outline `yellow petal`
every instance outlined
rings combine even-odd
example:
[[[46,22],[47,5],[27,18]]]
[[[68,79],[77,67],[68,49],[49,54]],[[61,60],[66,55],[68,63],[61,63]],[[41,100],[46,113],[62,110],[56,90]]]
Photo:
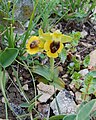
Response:
[[[43,32],[43,31],[40,27],[39,32],[39,37],[42,41],[46,41],[52,39],[51,33],[50,32],[44,33]]]
[[[38,43],[39,48],[42,48],[43,50],[44,46],[44,42],[42,41],[41,40],[39,45]]]
[[[61,41],[62,33],[59,31],[55,31],[52,35],[52,40],[55,41]]]
[[[56,51],[59,53],[62,51],[63,47],[64,47],[62,43],[60,41],[60,46],[58,50]]]
[[[67,35],[62,35],[61,40],[62,43],[71,42],[72,41],[72,37],[71,37]]]
[[[39,52],[39,48],[37,47],[32,49],[27,49],[27,52],[30,54],[35,54]]]
[[[57,52],[53,53],[50,52],[52,51],[47,51],[47,55],[48,57],[57,58],[58,57],[58,53]]]
[[[35,36],[33,36],[28,40],[28,44],[29,44],[33,41],[35,40],[39,40],[39,37]]]
[[[30,48],[30,44],[34,41],[36,41],[36,40],[41,42],[39,38],[40,37],[34,36],[32,36],[28,41],[26,45],[26,51],[30,54],[35,54],[40,51],[39,49],[39,44],[40,44],[40,46],[43,45],[39,43],[38,44],[36,47]]]
[[[39,36],[42,36],[43,35],[43,31],[40,27],[39,32]]]
[[[49,40],[45,42],[44,47],[45,52],[46,51],[50,50],[50,45],[52,42],[52,40]]]

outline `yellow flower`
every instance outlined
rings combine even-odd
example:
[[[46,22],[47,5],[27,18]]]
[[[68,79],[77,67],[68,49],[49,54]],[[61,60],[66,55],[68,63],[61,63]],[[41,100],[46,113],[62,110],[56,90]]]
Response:
[[[39,35],[40,39],[41,39],[45,42],[44,46],[44,50],[46,51],[48,57],[53,57],[54,58],[58,57],[58,54],[62,51],[63,47],[63,43],[69,42],[73,39],[71,37],[63,34],[58,30],[53,33],[48,32],[50,33],[43,33],[42,29],[39,29]]]
[[[48,57],[50,57],[54,58],[58,57],[58,54],[62,51],[63,47],[63,45],[61,41],[62,33],[59,31],[55,31],[53,34],[52,32],[50,36],[52,37],[50,39],[46,39],[46,41],[44,45],[44,49],[46,52]]]
[[[59,52],[60,53],[63,48],[63,44],[59,41],[57,41],[49,40],[45,42],[44,47],[45,51],[47,52],[47,56],[50,57],[54,58],[58,57]]]
[[[30,54],[35,54],[42,50],[44,46],[44,43],[39,39],[40,38],[36,36],[32,36],[28,41],[26,45],[27,52]]]
[[[43,31],[40,27],[39,32],[39,37],[42,41],[46,42],[44,41],[52,39],[52,33],[48,32],[47,33],[43,33]]]
[[[63,43],[71,42],[72,41],[72,37],[71,37],[67,35],[62,34],[59,30],[56,30],[52,35],[52,39],[56,41],[59,41]]]
[[[59,41],[61,41],[61,39],[63,35],[59,30],[56,30],[52,35],[52,40]]]

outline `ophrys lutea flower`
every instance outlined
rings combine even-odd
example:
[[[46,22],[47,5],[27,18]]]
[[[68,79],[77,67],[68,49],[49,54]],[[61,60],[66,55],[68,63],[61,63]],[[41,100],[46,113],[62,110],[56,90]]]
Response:
[[[44,45],[44,44],[40,39],[40,38],[36,36],[32,36],[28,41],[26,45],[26,49],[29,54],[35,54],[41,51]]]
[[[58,55],[61,51],[63,48],[63,44],[59,41],[58,41],[49,40],[45,42],[44,47],[45,50],[48,57],[50,57],[54,58],[58,57]]]
[[[65,35],[63,35],[60,31],[56,31],[53,33],[51,33],[51,39],[47,39],[46,37],[46,41],[44,45],[44,48],[48,57],[50,57],[54,58],[58,57],[59,53],[61,53],[62,50],[64,46],[63,47],[63,43],[69,42],[69,41],[73,39],[69,36]]]

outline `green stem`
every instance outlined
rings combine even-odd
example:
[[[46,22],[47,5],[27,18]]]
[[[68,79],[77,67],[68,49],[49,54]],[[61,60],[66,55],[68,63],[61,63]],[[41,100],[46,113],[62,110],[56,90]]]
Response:
[[[6,114],[6,120],[8,120],[8,111],[7,102],[5,102],[5,106]],[[5,98],[4,97],[4,99],[5,99]]]
[[[18,78],[18,75],[16,75],[16,72],[14,68],[13,67],[14,74],[16,78],[19,88],[23,96],[29,105],[30,103],[30,102],[25,93],[20,82]],[[29,113],[30,115],[31,120],[33,120],[32,112]]]
[[[5,80],[4,76],[5,78],[5,70],[4,68],[3,74],[1,80],[1,90],[5,100],[5,105],[8,105],[8,106],[15,115],[21,120],[21,119],[13,110],[7,98],[5,91],[4,78]],[[6,111],[7,113],[7,106],[6,107]],[[7,114],[6,115],[6,117],[8,117]]]
[[[51,57],[50,60],[50,70],[52,77],[53,80],[54,72],[54,58]]]
[[[21,65],[22,65],[27,68],[30,73],[30,74],[32,78],[35,91],[35,97],[36,95],[36,88],[35,85],[36,87],[35,82],[33,75],[31,71],[25,62],[23,60],[23,64],[20,62],[16,60],[17,63]],[[20,87],[19,89],[21,90],[24,96],[28,103],[29,103],[29,101],[25,95],[24,94],[22,87],[20,83],[20,81],[18,81],[18,83]],[[29,113],[30,115],[31,120],[33,120],[32,112]],[[36,100],[35,98],[35,102],[36,104]],[[18,80],[18,79],[17,78],[17,80]]]
[[[86,93],[84,95],[84,99],[83,97],[84,101],[85,101],[88,95],[88,92],[90,85],[89,83],[88,86],[86,89]]]
[[[37,96],[36,93],[36,89],[35,80],[33,75],[30,69],[24,61],[23,62],[25,66],[28,70],[32,78],[34,87],[35,93],[35,97]],[[35,99],[35,104],[36,102],[36,98]]]
[[[60,109],[57,98],[56,97],[56,92],[55,93],[55,101],[57,108],[59,114],[61,114]],[[56,90],[54,85],[54,91],[56,91]]]

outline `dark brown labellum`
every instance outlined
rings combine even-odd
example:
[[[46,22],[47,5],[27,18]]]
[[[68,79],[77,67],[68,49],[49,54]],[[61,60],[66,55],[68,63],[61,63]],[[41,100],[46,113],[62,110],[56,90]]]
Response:
[[[50,45],[51,52],[54,53],[60,48],[60,42],[57,42],[53,41]]]
[[[38,47],[39,41],[37,40],[36,40],[32,41],[32,43],[30,44],[30,48],[33,48]]]

